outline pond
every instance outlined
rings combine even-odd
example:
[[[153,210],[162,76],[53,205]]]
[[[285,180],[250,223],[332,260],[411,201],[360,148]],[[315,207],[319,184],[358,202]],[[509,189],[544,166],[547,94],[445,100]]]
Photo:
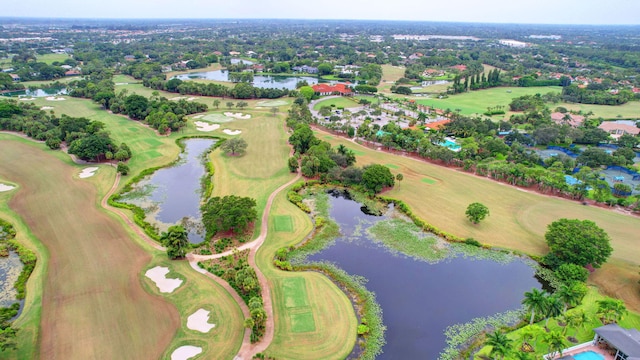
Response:
[[[50,88],[26,89],[25,90],[6,92],[2,93],[3,96],[14,97],[12,96],[37,97],[42,97],[62,95],[67,95],[67,87],[52,87]]]
[[[379,359],[436,359],[447,346],[444,331],[450,326],[520,308],[524,292],[542,287],[535,277],[535,271],[529,262],[513,256],[475,248],[475,252],[486,252],[484,256],[478,254],[463,256],[462,248],[471,249],[470,245],[459,245],[459,251],[431,234],[422,233],[417,241],[434,241],[434,255],[420,258],[404,255],[387,247],[377,237],[379,226],[400,221],[404,218],[391,208],[382,216],[366,215],[360,204],[350,199],[344,193],[332,192],[330,199],[330,217],[339,224],[342,236],[326,248],[308,257],[305,261],[330,261],[350,274],[366,277],[366,287],[375,293],[383,312],[383,321],[387,328],[385,345]]]
[[[170,167],[161,169],[134,185],[132,191],[123,195],[121,201],[142,207],[146,214],[146,221],[157,226],[162,231],[166,231],[170,225],[182,224],[187,230],[190,243],[199,243],[204,240],[200,214],[201,186],[200,180],[205,174],[205,168],[201,161],[201,157],[216,141],[212,139],[189,139],[184,141],[185,148],[176,164]]]
[[[318,78],[306,76],[281,76],[259,75],[254,76],[253,86],[260,88],[269,88],[280,89],[285,88],[289,90],[293,90],[296,88],[296,84],[300,81],[306,80],[309,85],[316,84],[318,83]],[[177,75],[173,77],[181,80],[204,79],[229,82],[228,71],[226,70],[214,70],[216,71],[198,72],[193,72],[185,74]]]
[[[14,286],[19,276],[22,271],[23,265],[19,258],[19,255],[13,251],[9,251],[9,255],[5,257],[0,257],[0,307],[8,307],[20,301],[16,299],[17,293]]]
[[[252,61],[247,60],[238,58],[232,58],[231,60],[230,58],[230,63],[235,65],[236,64],[242,63],[246,65],[252,65],[255,63]]]

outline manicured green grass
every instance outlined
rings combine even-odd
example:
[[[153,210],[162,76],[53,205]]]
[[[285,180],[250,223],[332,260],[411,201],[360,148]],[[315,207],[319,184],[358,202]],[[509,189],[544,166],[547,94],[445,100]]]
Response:
[[[385,166],[391,169],[397,169],[400,167],[394,164],[385,164]]]
[[[471,91],[466,93],[455,95],[451,95],[447,98],[443,99],[432,98],[426,99],[420,98],[416,98],[416,102],[423,105],[431,106],[445,110],[449,108],[452,112],[460,108],[460,113],[465,115],[480,114],[486,111],[489,106],[493,107],[497,105],[505,106],[505,110],[513,98],[525,95],[533,95],[538,93],[542,94],[550,92],[560,92],[560,87],[532,87],[528,88],[512,87],[501,87],[483,90]]]
[[[286,100],[260,100],[262,101],[258,101],[256,105],[262,107],[275,107],[286,106],[290,104],[290,102]]]
[[[285,301],[285,307],[290,308],[307,307],[309,303],[307,296],[305,279],[301,277],[289,277],[291,278],[286,278],[280,281],[280,285],[282,288]]]
[[[421,182],[431,185],[433,185],[437,183],[437,181],[433,179],[429,178],[422,178]]]
[[[342,97],[333,98],[324,100],[318,102],[313,106],[314,110],[320,110],[324,106],[335,106],[335,110],[336,109],[341,107],[346,109],[350,108],[354,108],[360,106],[359,104],[352,100],[348,98]]]
[[[382,69],[383,73],[382,78],[382,82],[380,83],[389,82],[394,82],[404,76],[405,71],[405,67],[399,66],[394,66],[387,64],[383,65],[382,64]]]
[[[290,314],[290,319],[291,331],[294,333],[305,333],[312,332],[316,330],[313,314],[311,311],[300,313],[294,313]]]
[[[290,215],[282,215],[280,216],[274,216],[274,225],[275,231],[280,232],[292,232],[293,230],[293,223]]]
[[[62,63],[67,59],[73,58],[69,55],[67,54],[63,54],[51,53],[50,54],[38,55],[37,57],[37,61],[46,63],[50,65],[54,62],[58,62]]]
[[[404,177],[402,182],[383,195],[405,201],[416,215],[433,226],[462,238],[474,238],[482,243],[497,247],[511,249],[533,255],[545,255],[548,250],[544,237],[547,225],[560,218],[591,219],[609,234],[614,250],[610,261],[589,278],[607,293],[624,299],[629,307],[640,311],[640,295],[637,290],[638,268],[640,264],[640,250],[637,246],[637,235],[640,231],[640,218],[597,207],[583,205],[578,202],[544,196],[455,170],[431,164],[423,161],[359,147],[363,155],[356,155],[359,166],[374,163],[392,163],[398,165],[397,173],[402,173]],[[483,203],[490,209],[490,216],[477,226],[465,219],[465,208],[473,202]],[[333,145],[355,146],[344,138],[335,138],[329,141]],[[424,178],[435,179],[437,183],[425,183]],[[324,140],[327,133],[317,132]]]
[[[640,112],[640,101],[634,101],[621,105],[615,106],[580,104],[561,103],[552,107],[562,106],[570,110],[576,111],[580,110],[584,113],[593,112],[592,118],[596,118],[601,117],[605,119],[616,119],[620,118],[629,119],[637,119]]]

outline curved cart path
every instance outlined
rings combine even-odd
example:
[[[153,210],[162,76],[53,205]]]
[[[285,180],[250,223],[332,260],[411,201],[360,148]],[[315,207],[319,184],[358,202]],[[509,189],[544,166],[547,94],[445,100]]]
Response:
[[[249,338],[250,330],[246,330],[242,345],[237,355],[233,360],[245,360],[252,359],[255,354],[262,352],[267,349],[273,340],[274,332],[274,321],[273,308],[269,283],[267,279],[257,266],[255,260],[255,256],[257,251],[264,242],[268,234],[268,220],[272,204],[275,198],[280,192],[300,179],[302,174],[298,171],[296,177],[281,186],[271,193],[268,199],[262,216],[261,229],[259,236],[253,241],[233,250],[222,253],[211,255],[204,255],[188,254],[187,257],[192,267],[197,271],[210,277],[227,288],[232,295],[236,298],[237,294],[227,283],[198,267],[197,263],[203,260],[214,259],[231,254],[235,250],[250,250],[248,261],[249,265],[253,267],[255,271],[262,290],[262,296],[264,307],[267,317],[265,328],[265,334],[259,342],[255,343],[251,343]],[[247,306],[242,299],[238,296],[237,300],[243,310],[245,317],[249,317]]]

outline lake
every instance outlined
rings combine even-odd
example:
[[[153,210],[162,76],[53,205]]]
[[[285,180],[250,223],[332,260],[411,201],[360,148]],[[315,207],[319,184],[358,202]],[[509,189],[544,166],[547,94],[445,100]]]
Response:
[[[9,251],[9,255],[6,257],[0,257],[0,307],[8,307],[17,302],[20,301],[16,299],[17,293],[14,286],[24,266],[20,260],[18,254],[13,251]]]
[[[464,256],[451,250],[439,260],[427,261],[403,255],[391,250],[375,239],[368,229],[382,221],[390,221],[393,210],[388,210],[384,217],[364,214],[361,204],[349,199],[342,193],[332,192],[330,216],[339,224],[342,236],[326,248],[308,257],[306,261],[330,261],[352,275],[359,275],[368,279],[366,287],[375,293],[383,312],[383,321],[387,328],[384,352],[378,359],[436,359],[446,346],[445,329],[451,325],[468,322],[475,318],[488,316],[520,308],[524,292],[541,286],[534,276],[536,272],[525,259],[504,255],[509,261],[490,260],[495,256]],[[449,246],[441,241],[445,249]],[[434,235],[424,234],[425,238]]]
[[[1,94],[2,96],[15,97],[13,96],[36,97],[42,97],[62,95],[67,95],[67,87],[52,87],[50,88],[40,88],[32,90],[28,89],[16,91],[6,92]]]
[[[199,243],[203,241],[204,232],[202,228],[200,208],[201,194],[201,187],[200,180],[205,173],[205,169],[201,161],[201,156],[217,141],[212,139],[184,139],[185,148],[176,164],[170,167],[161,169],[134,185],[133,190],[122,197],[122,201],[136,205],[142,208],[147,215],[146,221],[157,226],[162,231],[166,231],[171,226],[181,223],[185,217],[189,218],[184,224],[188,231],[188,235],[190,243]]]
[[[285,88],[289,90],[293,90],[296,89],[296,84],[300,81],[306,80],[309,85],[316,84],[318,83],[318,78],[306,76],[282,76],[260,75],[255,75],[254,77],[253,86],[260,88],[271,88],[280,89]],[[229,82],[228,71],[226,70],[214,70],[216,71],[194,72],[178,75],[172,77],[185,81],[185,80],[202,79],[221,81]]]

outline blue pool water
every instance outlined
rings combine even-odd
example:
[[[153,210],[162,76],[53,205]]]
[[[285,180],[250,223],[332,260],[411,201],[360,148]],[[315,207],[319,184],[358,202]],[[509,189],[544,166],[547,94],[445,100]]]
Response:
[[[604,360],[603,356],[595,352],[591,351],[580,353],[572,356],[576,360]]]
[[[441,146],[443,146],[448,148],[451,150],[455,151],[459,151],[461,148],[461,146],[454,141],[453,141],[449,139],[445,139],[445,141],[438,144]]]

